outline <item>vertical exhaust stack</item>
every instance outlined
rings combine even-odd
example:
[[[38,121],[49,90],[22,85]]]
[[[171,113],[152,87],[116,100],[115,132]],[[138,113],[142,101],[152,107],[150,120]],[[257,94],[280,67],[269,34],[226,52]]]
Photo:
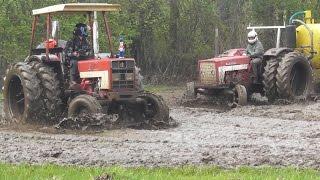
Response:
[[[215,34],[214,49],[214,54],[216,58],[220,53],[218,52],[220,51],[219,48],[219,30],[217,27],[215,30]]]
[[[296,26],[294,25],[288,25],[288,27],[287,25],[285,29],[286,37],[286,45],[288,48],[292,48],[292,49],[296,48]]]
[[[52,21],[52,33],[51,31],[52,35],[51,33],[52,38],[56,40],[60,39],[60,26],[59,21]]]
[[[92,28],[93,34],[93,46],[94,54],[95,58],[98,58],[99,49],[98,36],[98,24],[97,17],[97,13],[95,10],[94,14],[93,29]]]

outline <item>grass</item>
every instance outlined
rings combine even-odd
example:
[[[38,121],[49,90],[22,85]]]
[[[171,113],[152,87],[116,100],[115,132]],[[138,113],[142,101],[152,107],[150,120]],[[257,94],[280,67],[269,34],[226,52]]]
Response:
[[[246,167],[228,170],[215,167],[190,167],[168,168],[134,168],[112,167],[84,167],[68,166],[46,165],[22,165],[0,164],[0,179],[10,180],[11,179],[69,179],[74,179],[78,180],[83,179],[93,179],[102,175],[111,175],[113,179],[147,179],[145,180],[154,179],[163,179],[167,180],[174,179],[246,179],[252,179],[256,180],[263,179],[288,179],[292,180],[297,179],[320,179],[320,172],[315,170],[307,169],[285,168],[274,168],[270,167],[256,168],[250,168]]]
[[[154,93],[165,92],[172,90],[177,90],[182,88],[182,86],[176,86],[160,85],[144,85],[144,89],[147,91],[154,92]]]
[[[0,101],[4,100],[3,99],[3,95],[0,91]]]

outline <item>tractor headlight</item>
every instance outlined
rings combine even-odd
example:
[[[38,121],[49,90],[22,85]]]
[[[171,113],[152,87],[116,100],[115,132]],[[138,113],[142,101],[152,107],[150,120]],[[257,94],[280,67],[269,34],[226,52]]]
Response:
[[[115,69],[119,68],[119,64],[118,61],[113,61],[112,64],[112,68]]]
[[[115,81],[120,81],[121,77],[119,73],[115,73],[113,74],[112,75],[112,80]]]
[[[134,79],[134,74],[132,73],[127,73],[125,76],[126,80],[129,81],[133,81]]]

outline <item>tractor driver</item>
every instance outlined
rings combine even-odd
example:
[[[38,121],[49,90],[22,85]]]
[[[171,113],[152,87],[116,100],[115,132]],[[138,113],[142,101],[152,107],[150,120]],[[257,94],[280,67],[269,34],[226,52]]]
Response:
[[[86,24],[80,23],[77,23],[73,32],[73,38],[67,42],[65,50],[66,58],[70,63],[70,88],[74,85],[79,83],[79,79],[78,62],[80,60],[84,60],[90,58],[92,54],[91,49],[87,40],[88,32],[87,32],[89,28]]]
[[[246,54],[251,58],[251,62],[254,78],[253,83],[258,83],[259,81],[259,77],[261,72],[261,68],[264,51],[263,45],[262,44],[259,40],[257,34],[254,30],[253,30],[248,33],[248,44],[246,50]]]

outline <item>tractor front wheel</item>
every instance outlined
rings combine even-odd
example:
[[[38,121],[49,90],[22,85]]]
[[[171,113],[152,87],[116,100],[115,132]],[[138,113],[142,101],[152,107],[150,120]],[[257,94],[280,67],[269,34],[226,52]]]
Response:
[[[196,99],[197,95],[197,93],[195,91],[195,82],[189,82],[187,83],[186,92],[185,91],[184,96],[188,99]]]
[[[245,86],[238,84],[233,88],[233,95],[232,100],[229,104],[230,107],[233,108],[237,107],[239,104],[239,106],[243,106],[247,105],[247,98],[248,100],[247,92]]]
[[[143,92],[142,94],[138,96],[140,98],[144,100],[145,104],[144,103],[144,108],[142,112],[142,114],[146,120],[147,119],[150,120],[154,122],[163,122],[168,123],[169,119],[169,109],[167,105],[166,105],[164,101],[161,97],[149,92]]]
[[[99,102],[93,97],[89,95],[80,95],[76,97],[70,102],[68,110],[68,117],[75,117],[80,116],[86,114],[91,114],[100,113],[102,112],[102,108]]]

